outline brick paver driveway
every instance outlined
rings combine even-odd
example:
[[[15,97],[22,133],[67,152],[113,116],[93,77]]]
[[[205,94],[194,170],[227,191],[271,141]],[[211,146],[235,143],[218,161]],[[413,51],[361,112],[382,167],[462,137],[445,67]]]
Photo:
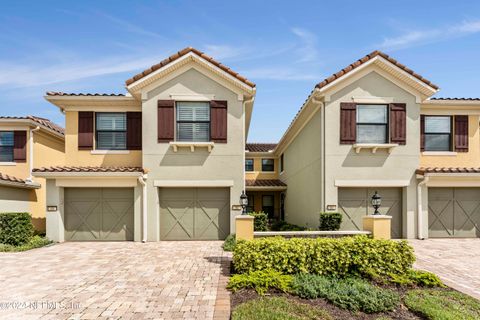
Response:
[[[215,318],[228,318],[229,306],[229,298],[224,288],[226,280],[224,273],[229,263],[228,255],[221,248],[221,242],[165,242],[151,243],[115,242],[71,242],[21,253],[0,253],[0,318],[7,319],[193,319],[213,319],[216,306]]]
[[[480,239],[430,239],[428,240],[411,240],[410,243],[414,246],[417,259],[415,267],[435,273],[448,285],[460,291],[480,299]]]

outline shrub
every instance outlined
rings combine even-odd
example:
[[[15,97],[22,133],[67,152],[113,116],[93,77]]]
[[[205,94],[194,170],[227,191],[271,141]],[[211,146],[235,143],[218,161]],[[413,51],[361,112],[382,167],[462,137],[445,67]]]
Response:
[[[23,212],[13,213],[0,213],[0,243],[16,246],[21,245],[26,243],[30,240],[34,233],[34,228],[32,223],[30,214]]]
[[[266,270],[262,271],[256,271],[251,273],[243,274],[237,274],[232,276],[229,281],[227,288],[235,292],[240,289],[248,288],[252,288],[256,290],[256,292],[262,295],[266,293],[270,288],[274,288],[284,292],[290,291],[291,284],[293,277],[289,275],[284,275],[277,271],[271,270]]]
[[[320,298],[326,299],[340,308],[347,309],[353,311],[362,311],[368,313],[373,313],[389,311],[393,310],[399,304],[400,298],[396,292],[374,286],[364,280],[353,278],[337,279],[339,278],[329,278],[321,276],[308,274],[301,274],[294,277],[292,288],[293,292],[303,298],[311,299]]]
[[[252,241],[237,243],[233,256],[233,262],[236,270],[240,273],[250,272],[272,268],[284,274],[309,273],[342,277],[350,275],[370,276],[370,270],[375,270],[381,277],[390,274],[401,274],[407,272],[412,266],[415,259],[412,247],[405,241],[378,240],[363,236],[334,238],[318,238],[314,239],[302,238],[285,239],[280,237],[256,239]]]
[[[480,319],[480,302],[473,298],[464,294],[451,290],[418,289],[409,291],[404,299],[405,305],[412,311],[423,316],[427,319],[436,320],[457,320],[455,319],[469,320]]]
[[[254,221],[254,231],[267,231],[268,220],[268,216],[265,212],[261,211],[262,212],[253,212],[248,214],[252,216],[255,218]]]
[[[273,231],[303,231],[307,228],[296,225],[285,222],[287,221],[280,220],[272,223],[270,229]]]
[[[236,244],[236,236],[235,234],[232,234],[228,235],[224,242],[223,247],[224,251],[232,252],[235,248]]]
[[[272,297],[268,298],[264,297],[259,299],[251,300],[240,305],[233,310],[231,320],[249,320],[253,319],[258,320],[331,320],[332,318],[328,312],[320,308],[301,303],[282,297]]]
[[[51,243],[53,242],[44,237],[38,236],[40,235],[34,235],[27,243],[17,246],[10,245],[4,244],[0,244],[0,252],[20,252],[42,247]]]
[[[410,269],[408,271],[402,274],[389,274],[384,277],[371,273],[369,276],[375,281],[382,283],[393,283],[402,286],[412,286],[414,285],[426,287],[445,287],[441,280],[434,274],[430,272],[420,270]]]
[[[320,223],[319,230],[326,231],[335,231],[340,229],[341,224],[342,220],[342,216],[340,213],[336,212],[324,212],[320,213]]]

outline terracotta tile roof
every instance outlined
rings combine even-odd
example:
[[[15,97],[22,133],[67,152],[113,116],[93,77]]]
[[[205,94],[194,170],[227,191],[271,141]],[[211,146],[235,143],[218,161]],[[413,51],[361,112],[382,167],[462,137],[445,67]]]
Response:
[[[285,183],[280,180],[276,179],[259,179],[253,180],[247,179],[246,178],[245,183],[247,187],[284,187],[288,186]]]
[[[144,173],[144,169],[140,167],[104,167],[82,166],[56,166],[54,167],[48,167],[34,168],[32,172],[105,172],[103,173],[112,172],[139,172]]]
[[[191,47],[187,47],[165,59],[159,63],[154,65],[140,73],[125,81],[127,86],[139,80],[157,70],[170,63],[191,52],[192,52],[199,56],[208,61],[217,67],[221,69],[237,79],[248,85],[252,87],[256,86],[255,84],[244,77],[235,72],[229,68],[215,60],[211,57],[196,49]]]
[[[439,89],[439,87],[434,84],[413,71],[381,51],[376,50],[351,64],[338,72],[325,79],[321,82],[316,85],[317,88],[321,88],[329,84],[360,66],[372,59],[378,56],[380,56],[385,59],[392,63],[409,74],[431,87],[435,89]]]
[[[276,143],[247,143],[245,149],[249,152],[266,152],[273,151],[277,145]]]
[[[424,168],[420,168],[416,170],[416,174],[433,173],[480,173],[480,167],[430,167],[426,167]]]
[[[0,172],[0,180],[3,181],[9,182],[22,184],[26,184],[26,181],[24,179],[16,178],[16,177],[5,174],[4,174]]]
[[[430,100],[442,100],[459,101],[480,101],[480,98],[463,98],[455,97],[444,97],[446,98],[440,97],[434,97],[429,99]]]
[[[94,96],[113,97],[124,97],[125,95],[126,94],[108,93],[71,93],[59,92],[49,91],[45,93],[48,96],[76,96],[74,97],[81,96]]]
[[[30,115],[28,116],[21,117],[11,116],[0,116],[0,120],[4,119],[7,120],[30,120],[39,125],[47,128],[63,135],[64,135],[64,128],[54,123],[48,119]]]

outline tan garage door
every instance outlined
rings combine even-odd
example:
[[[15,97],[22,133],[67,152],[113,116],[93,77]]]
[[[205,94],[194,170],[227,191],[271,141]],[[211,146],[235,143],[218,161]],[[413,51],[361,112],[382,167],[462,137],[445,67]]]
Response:
[[[480,188],[428,188],[428,195],[429,231],[429,237],[480,237]]]
[[[134,234],[134,193],[133,188],[65,188],[65,240],[76,241],[87,241],[104,240],[108,241],[133,240]]]
[[[338,188],[338,196],[339,212],[343,214],[343,220],[341,230],[362,230],[363,221],[362,220],[365,215],[371,214],[375,211],[371,205],[371,198],[376,190],[382,198],[382,203],[379,209],[380,213],[392,216],[392,238],[402,238],[402,188]]]
[[[214,240],[225,239],[229,233],[230,219],[230,197],[228,188],[159,188],[160,208],[160,234],[162,240]]]

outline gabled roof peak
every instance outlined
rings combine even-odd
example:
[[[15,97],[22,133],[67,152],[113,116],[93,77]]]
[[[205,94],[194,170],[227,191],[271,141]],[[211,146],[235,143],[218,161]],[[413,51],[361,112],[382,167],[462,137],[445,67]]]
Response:
[[[428,80],[407,67],[399,62],[388,55],[378,50],[376,50],[359,59],[342,69],[336,73],[325,79],[316,85],[316,88],[322,88],[347,74],[370,60],[374,59],[376,57],[381,57],[412,76],[434,89],[438,91],[439,87]]]

